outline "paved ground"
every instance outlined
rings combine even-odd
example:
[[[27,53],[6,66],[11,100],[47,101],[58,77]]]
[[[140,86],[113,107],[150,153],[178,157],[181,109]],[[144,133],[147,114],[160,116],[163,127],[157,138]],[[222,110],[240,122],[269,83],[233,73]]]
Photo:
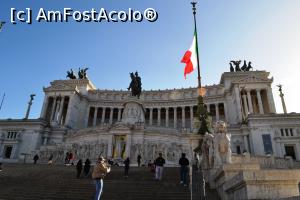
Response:
[[[52,166],[44,165],[22,164],[8,164],[3,166],[3,170],[0,174],[0,199],[5,200],[89,200],[93,199],[95,188],[94,184],[91,178],[84,178],[76,179],[75,166],[68,166],[56,165]],[[165,168],[163,180],[161,182],[153,180],[153,174],[146,168],[131,168],[129,174],[129,178],[125,179],[123,176],[123,167],[114,167],[112,171],[106,178],[104,182],[104,191],[102,200],[186,200],[190,199],[190,195],[188,187],[184,187],[178,183],[178,168]]]

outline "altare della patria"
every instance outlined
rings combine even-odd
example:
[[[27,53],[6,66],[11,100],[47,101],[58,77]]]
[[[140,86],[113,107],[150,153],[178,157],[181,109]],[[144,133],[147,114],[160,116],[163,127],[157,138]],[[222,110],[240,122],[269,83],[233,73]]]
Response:
[[[172,167],[177,166],[181,153],[186,153],[188,160],[198,160],[202,170],[204,178],[211,188],[215,188],[222,199],[273,198],[295,196],[299,195],[298,184],[300,180],[299,162],[300,158],[300,114],[294,113],[287,113],[281,84],[279,87],[279,92],[284,110],[283,114],[276,113],[272,87],[273,78],[270,78],[270,73],[262,70],[253,70],[251,63],[244,62],[244,66],[240,68],[241,61],[230,61],[230,72],[224,72],[221,76],[220,83],[203,87],[204,94],[202,102],[206,115],[206,131],[204,135],[199,133],[199,128],[203,123],[203,119],[199,118],[199,108],[198,89],[194,88],[158,90],[142,90],[142,77],[136,72],[130,73],[131,81],[128,88],[121,90],[112,90],[98,89],[88,77],[88,68],[80,69],[76,75],[72,70],[68,71],[66,80],[55,80],[43,89],[45,95],[40,117],[36,119],[28,119],[29,110],[35,95],[31,95],[27,113],[25,119],[4,119],[0,121],[0,153],[3,163],[15,163],[32,162],[33,156],[39,154],[41,162],[46,162],[51,155],[55,164],[64,164],[66,153],[72,152],[77,160],[88,158],[93,162],[101,155],[112,160],[121,161],[127,157],[132,158],[131,166],[137,166],[136,157],[141,154],[143,164],[151,163],[161,152],[166,160],[166,166]]]

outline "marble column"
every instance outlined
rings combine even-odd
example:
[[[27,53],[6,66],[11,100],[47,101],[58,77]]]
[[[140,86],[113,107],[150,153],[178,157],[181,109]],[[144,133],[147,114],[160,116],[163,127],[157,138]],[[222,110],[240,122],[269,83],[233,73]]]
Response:
[[[182,111],[182,128],[183,128],[187,127],[185,125],[185,107],[181,107]]]
[[[190,125],[191,131],[192,133],[193,130],[193,117],[194,119],[193,110],[193,106],[190,106],[190,121],[191,127]]]
[[[60,124],[61,124],[62,115],[63,109],[65,98],[66,97],[61,97],[61,99],[59,111],[57,119],[59,125]]]
[[[121,112],[122,108],[118,108],[118,121],[121,121]]]
[[[247,96],[249,108],[249,111],[252,115],[253,111],[253,106],[251,96],[251,92],[250,94],[251,91],[250,90],[246,90],[247,92]]]
[[[84,123],[86,128],[87,127],[88,127],[89,120],[89,116],[91,107],[89,106],[86,111]]]
[[[169,127],[169,109],[170,108],[166,107],[166,127]]]
[[[93,126],[96,126],[97,117],[98,113],[98,107],[95,107],[95,109],[93,119]]]
[[[244,115],[247,116],[248,116],[248,109],[246,96],[244,93],[242,96],[244,107]]]
[[[71,125],[70,123],[72,115],[72,109],[71,109],[73,106],[75,99],[74,101],[74,96],[69,96],[69,101],[67,109],[66,119],[65,121],[65,125],[69,126]],[[84,124],[87,124],[87,121],[84,121]],[[83,119],[85,120],[88,118]]]
[[[113,107],[110,108],[110,113],[109,124],[112,124],[113,122]]]
[[[257,98],[258,100],[259,110],[260,114],[264,114],[264,111],[262,101],[260,91],[262,90],[258,89],[256,90],[257,94]]]
[[[217,103],[215,104],[216,112],[216,121],[219,121],[219,103]]]
[[[48,141],[48,137],[49,137],[48,133],[46,132],[43,137],[44,138],[43,143],[43,145],[47,145]]]
[[[235,91],[235,97],[237,112],[238,118],[241,122],[242,120],[242,111],[241,107],[242,109],[241,105],[240,92],[238,86],[236,85],[234,89]]]
[[[207,112],[210,113],[210,104],[207,104]]]
[[[283,109],[284,114],[287,114],[287,110],[284,98],[284,94],[282,93],[281,92],[280,96]]]
[[[177,109],[178,108],[174,107],[174,128],[177,129]]]
[[[280,152],[282,153],[282,157],[284,157],[284,155],[286,155],[284,143],[280,142],[281,150]]]
[[[126,137],[126,143],[125,154],[126,156],[124,157],[130,157],[131,144],[132,142],[131,143],[132,137],[129,133]]]
[[[268,101],[271,114],[272,113],[276,113],[276,109],[273,96],[272,92],[272,88],[271,87],[267,87],[267,93]]]
[[[156,125],[160,126],[161,124],[161,108],[158,108],[158,124]]]
[[[63,97],[59,97],[59,101],[58,99],[57,104],[55,111],[54,120],[52,120],[58,122],[58,117],[61,104],[62,98]]]
[[[105,122],[105,117],[106,107],[102,107],[102,111],[101,124],[104,124]]]
[[[109,158],[113,157],[112,153],[113,145],[113,137],[115,136],[111,135],[107,137],[110,137],[108,138],[108,142],[107,157]]]
[[[51,112],[51,116],[50,121],[53,121],[55,113],[56,106],[57,102],[57,97],[56,96],[52,97],[54,98],[53,103],[52,109]]]
[[[149,118],[150,116],[149,123],[150,127],[153,123],[153,108],[150,108],[150,115]]]
[[[250,146],[248,144],[247,135],[245,135],[243,136],[244,142],[244,147],[247,152],[250,153],[248,146]]]
[[[228,118],[228,115],[227,110],[228,112],[226,101],[223,103],[224,107],[224,116],[225,114],[224,118],[225,116],[225,121],[228,121],[227,116]]]

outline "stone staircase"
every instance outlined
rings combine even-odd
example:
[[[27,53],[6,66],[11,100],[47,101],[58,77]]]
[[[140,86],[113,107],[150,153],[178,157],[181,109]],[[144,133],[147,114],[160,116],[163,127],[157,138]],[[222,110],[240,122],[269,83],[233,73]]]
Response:
[[[2,173],[0,171],[0,200],[86,200],[90,200],[94,198],[95,187],[92,179],[83,177],[76,179],[76,173],[75,166],[71,166],[55,165],[51,166],[38,164],[37,165],[29,164],[4,164]],[[153,179],[154,175],[146,168],[140,168],[134,167],[130,168],[128,179],[123,177],[123,167],[114,167],[111,172],[106,178],[104,182],[104,188],[102,200],[190,200],[190,191],[188,187],[184,187],[179,184],[179,175],[178,168],[165,168],[163,179],[162,181],[157,181]]]

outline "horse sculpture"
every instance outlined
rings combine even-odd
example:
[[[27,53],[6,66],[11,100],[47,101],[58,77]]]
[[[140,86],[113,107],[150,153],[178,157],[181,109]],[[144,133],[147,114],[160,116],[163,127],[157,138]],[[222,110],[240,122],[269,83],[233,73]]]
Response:
[[[69,71],[67,71],[67,76],[65,77],[72,79],[76,79],[76,77],[72,69]]]
[[[142,86],[141,82],[141,78],[138,76],[138,72],[135,72],[135,75],[132,71],[132,73],[130,73],[131,81],[129,87],[126,89],[131,90],[131,95],[133,96],[137,96],[139,99],[141,92],[142,89],[141,84]]]
[[[87,79],[87,71],[89,68],[80,69],[79,67],[78,74],[78,78],[81,79]]]
[[[242,71],[244,72],[249,71],[254,68],[252,66],[251,64],[253,63],[249,62],[248,61],[248,66],[246,60],[244,60],[244,63],[242,67],[240,67],[241,61],[241,60],[236,61],[232,60],[229,64],[230,64],[230,72],[232,72],[236,71],[237,72]],[[236,65],[235,66],[235,68],[234,68],[232,64]]]

